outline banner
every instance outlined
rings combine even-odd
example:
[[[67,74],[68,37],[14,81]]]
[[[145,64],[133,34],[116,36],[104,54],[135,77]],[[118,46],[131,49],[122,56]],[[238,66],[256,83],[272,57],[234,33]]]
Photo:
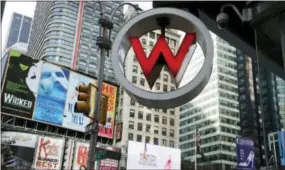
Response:
[[[64,139],[45,137],[40,136],[38,139],[38,142],[36,150],[34,159],[33,168],[38,169],[59,170],[61,169],[61,167],[63,157],[64,143]]]
[[[68,86],[69,70],[62,68],[52,64],[46,63],[43,64],[43,69],[41,75],[40,86],[34,113],[34,119],[40,121],[58,125],[62,125],[63,115],[65,104],[66,97]]]
[[[103,84],[103,88],[102,90],[104,95],[108,96],[108,103],[107,120],[105,126],[101,125],[100,124],[99,136],[108,138],[112,139],[113,138],[115,118],[116,103],[117,93],[117,87],[106,83]]]
[[[127,169],[131,170],[135,169],[146,170],[154,169],[161,170],[174,170],[181,169],[181,151],[182,150],[173,148],[165,147],[138,142],[133,141],[129,141],[128,144],[127,168]]]
[[[86,85],[90,83],[94,84],[95,83],[94,79],[92,79],[86,76],[73,72],[70,73],[69,82],[68,93],[67,93],[65,109],[64,115],[63,122],[62,126],[68,128],[79,131],[84,132],[85,132],[85,128],[88,124],[92,122],[91,119],[83,115],[83,113],[75,113],[74,110],[75,103],[77,102],[78,91],[76,89],[77,86],[84,84]],[[92,110],[91,108],[91,113],[94,113],[95,93],[95,89],[92,95],[94,98],[91,104]],[[95,117],[92,115],[90,115],[90,117]]]
[[[278,131],[278,139],[279,149],[280,161],[282,166],[285,166],[285,132],[283,131]]]
[[[240,170],[256,170],[254,162],[255,156],[254,149],[255,151],[254,144],[253,140],[250,139],[245,137],[237,137],[236,142],[237,161],[237,169]]]
[[[1,162],[1,165],[2,169],[7,168],[5,169],[14,170],[18,169],[17,170],[21,169],[22,170],[27,169],[31,169],[33,161],[35,151],[35,147],[37,139],[37,135],[26,133],[16,132],[6,131],[1,133],[1,143],[11,142],[12,159],[8,159],[7,161]],[[4,155],[6,155],[2,152],[3,159],[5,160],[7,159]]]
[[[8,64],[7,70],[6,77],[2,91],[1,102],[1,108],[2,112],[22,117],[28,118],[32,118],[33,114],[34,106],[37,94],[40,77],[42,62],[33,59],[11,49],[10,54],[10,60]]]
[[[75,170],[86,168],[87,168],[88,155],[89,149],[89,144],[87,143],[80,142],[76,142],[75,153],[74,158],[73,165],[72,169]],[[94,169],[95,169],[97,165],[97,160],[95,163]]]

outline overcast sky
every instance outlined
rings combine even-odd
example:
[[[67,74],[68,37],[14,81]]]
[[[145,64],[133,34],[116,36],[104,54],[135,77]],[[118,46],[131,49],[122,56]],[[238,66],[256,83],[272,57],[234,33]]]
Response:
[[[1,39],[2,43],[2,48],[3,50],[6,41],[10,22],[11,22],[12,13],[15,12],[31,17],[33,17],[36,4],[36,2],[6,2],[5,8],[2,20],[1,29],[2,27],[2,35]],[[152,1],[147,1],[143,2],[131,2],[139,5],[142,9],[147,10],[152,8]]]

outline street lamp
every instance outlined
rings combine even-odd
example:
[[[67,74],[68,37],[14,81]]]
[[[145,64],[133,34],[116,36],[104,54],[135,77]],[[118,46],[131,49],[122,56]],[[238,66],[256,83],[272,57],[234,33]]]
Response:
[[[108,53],[111,48],[112,43],[111,40],[111,36],[112,32],[113,24],[112,20],[115,13],[121,6],[125,5],[129,5],[135,8],[136,11],[141,10],[137,5],[132,4],[128,2],[123,3],[117,6],[112,12],[111,16],[111,20],[108,19],[103,17],[104,13],[103,12],[102,6],[100,1],[99,0],[101,13],[100,14],[101,16],[99,20],[99,35],[97,39],[96,46],[97,44],[100,50],[100,57],[99,62],[98,75],[97,86],[98,88],[96,92],[95,106],[94,113],[95,117],[94,126],[92,126],[89,149],[88,158],[87,170],[93,170],[94,168],[95,162],[94,158],[96,150],[99,127],[99,123],[98,122],[100,114],[100,108],[101,102],[102,88],[104,76],[104,67],[106,52],[108,55]]]

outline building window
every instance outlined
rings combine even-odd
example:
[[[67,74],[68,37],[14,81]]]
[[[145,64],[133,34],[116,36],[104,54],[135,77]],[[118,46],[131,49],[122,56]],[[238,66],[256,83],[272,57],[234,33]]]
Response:
[[[135,106],[135,102],[132,98],[130,101],[130,104],[133,106]]]
[[[133,73],[137,73],[138,69],[139,68],[135,65],[133,65]]]
[[[137,62],[137,59],[135,55],[133,57],[133,62]]]
[[[143,113],[144,112],[140,111],[138,113],[138,119],[143,119]]]
[[[167,146],[167,142],[166,139],[162,139],[162,144],[163,146]]]
[[[159,145],[159,139],[158,138],[154,138],[154,145]]]
[[[167,92],[167,85],[163,85],[163,91],[166,92]]]
[[[149,46],[153,47],[154,45],[154,44],[151,40],[149,43]]]
[[[163,81],[167,82],[168,80],[168,75],[164,74],[163,77]]]
[[[145,46],[146,44],[146,39],[142,38],[142,42]]]
[[[173,118],[170,118],[170,125],[173,126],[175,125],[175,122]]]
[[[154,122],[159,123],[159,117],[160,116],[156,115],[154,117]]]
[[[129,129],[134,129],[134,122],[133,121],[129,121]]]
[[[170,135],[169,133],[170,137],[174,137],[174,130],[172,129],[170,129]]]
[[[144,106],[140,104],[139,103],[139,108],[143,108]]]
[[[160,83],[155,83],[156,90],[160,90]]]
[[[128,140],[133,140],[133,135],[134,134],[130,133],[128,135]]]
[[[142,131],[142,127],[143,127],[142,123],[138,123],[137,128],[138,131]]]
[[[171,109],[170,112],[171,115],[174,115],[175,114],[174,109]]]
[[[159,134],[159,127],[158,126],[154,126],[154,134]]]
[[[167,109],[163,109],[163,113],[167,113]]]
[[[120,103],[122,106],[123,104],[123,98],[121,98]]]
[[[171,91],[174,91],[175,89],[175,87],[171,86]]]
[[[167,123],[167,118],[163,116],[162,121],[162,122],[165,126]]]
[[[151,127],[152,126],[147,124],[146,127],[146,132],[151,133],[150,131]]]
[[[132,79],[132,83],[135,83],[133,84],[137,83],[137,77],[133,76]]]
[[[154,32],[150,32],[149,34],[150,38],[155,39],[155,33]]]
[[[145,84],[145,80],[142,78],[140,78],[140,85],[144,86]]]
[[[146,136],[145,141],[146,143],[150,143],[150,137],[148,136]]]
[[[174,147],[174,141],[169,141],[169,147],[175,148]]]
[[[151,121],[151,114],[149,112],[146,117],[147,122],[148,121]]]
[[[135,110],[131,109],[130,112],[130,117],[133,118],[135,117]]]
[[[171,44],[174,48],[176,45],[176,40],[172,39],[171,40]]]
[[[162,128],[162,135],[165,136],[167,135],[167,129],[166,128]]]
[[[141,135],[137,135],[137,141],[140,142],[142,141],[142,136]]]
[[[175,84],[175,82],[174,78],[171,77],[171,83],[174,84]]]

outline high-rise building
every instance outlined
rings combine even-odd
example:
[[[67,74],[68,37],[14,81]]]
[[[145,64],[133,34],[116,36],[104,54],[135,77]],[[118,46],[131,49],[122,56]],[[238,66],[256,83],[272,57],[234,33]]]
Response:
[[[220,38],[215,35],[212,35],[214,46],[214,54],[212,74],[208,83],[202,92],[198,96],[188,103],[180,107],[180,126],[179,143],[182,154],[182,160],[194,161],[196,156],[197,158],[198,166],[205,166],[208,164],[215,164],[219,165],[219,169],[230,169],[231,167],[236,165],[236,154],[235,146],[236,137],[240,134],[239,119],[238,87],[237,80],[237,72],[236,49]],[[197,48],[183,79],[184,83],[189,82],[197,73],[200,69],[204,61],[204,57],[201,48]],[[201,135],[201,150],[204,155],[203,160],[200,154],[195,154],[195,137],[196,127]]]
[[[121,142],[117,143],[116,146],[126,147],[129,140],[133,141],[144,142],[155,145],[179,148],[178,144],[179,114],[179,108],[163,109],[158,109],[148,108],[136,102],[129,97],[125,91],[121,87],[120,91],[119,108],[117,119],[118,122],[123,122],[123,129]],[[125,72],[126,78],[138,87],[149,91],[150,88],[141,69],[141,68],[132,49],[131,49],[128,54],[125,61]],[[175,84],[166,66],[164,66],[157,81],[151,91],[156,92],[163,92],[170,91],[175,89]],[[161,32],[162,31],[155,30],[144,35],[140,39],[147,56],[149,55],[153,48],[155,43]],[[175,53],[177,53],[180,36],[178,33],[172,30],[166,30],[165,36],[171,50]],[[126,168],[126,150],[122,153],[121,166]]]
[[[257,168],[267,165],[265,163],[264,139],[263,136],[263,125],[264,123],[265,137],[265,141],[268,153],[267,154],[268,160],[270,159],[271,155],[269,151],[268,138],[268,134],[276,132],[284,127],[285,114],[284,110],[285,100],[285,87],[284,80],[274,75],[265,69],[261,67],[259,72],[260,76],[260,83],[259,81],[257,60],[256,62],[242,52],[238,50],[237,51],[238,73],[238,77],[240,117],[241,135],[253,139],[256,149],[255,155],[256,155],[255,163]],[[273,163],[271,160],[271,164]]]
[[[32,18],[15,12],[12,15],[11,21],[9,26],[8,33],[6,41],[5,49],[6,49],[18,42],[27,43],[29,38],[30,30],[32,22]]]
[[[37,2],[28,49],[28,55],[37,58],[44,58],[52,62],[58,63],[87,74],[97,77],[98,66],[99,62],[99,50],[96,44],[96,40],[99,34],[99,26],[98,21],[100,17],[100,2],[102,5],[104,17],[110,17],[111,14],[114,8],[118,6],[122,1],[74,1],[71,2],[67,1],[48,1],[46,2]],[[113,40],[123,23],[123,8],[120,8],[115,14],[113,19],[114,27],[112,31],[112,38]],[[104,79],[112,82],[116,82],[111,64],[110,57],[106,57],[105,66]]]

